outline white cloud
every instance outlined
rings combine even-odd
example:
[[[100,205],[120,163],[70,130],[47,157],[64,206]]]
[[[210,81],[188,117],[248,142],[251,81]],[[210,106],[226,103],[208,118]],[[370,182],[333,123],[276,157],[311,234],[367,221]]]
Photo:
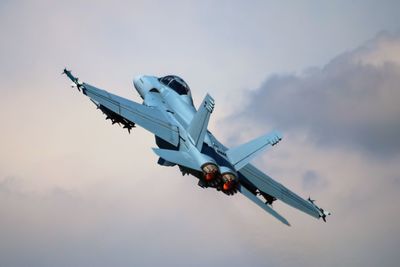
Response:
[[[362,153],[378,156],[391,156],[400,154],[400,143],[398,139],[400,132],[400,125],[398,119],[400,115],[400,106],[397,101],[400,97],[400,91],[397,86],[400,82],[400,64],[388,61],[383,65],[360,64],[355,62],[365,58],[369,61],[370,55],[384,54],[380,51],[390,51],[392,46],[400,46],[400,39],[389,35],[385,38],[378,37],[368,42],[368,54],[364,46],[338,56],[322,68],[309,71],[304,75],[271,75],[259,89],[249,93],[249,100],[240,113],[242,118],[254,124],[272,125],[277,128],[286,131],[304,131],[311,141],[321,146],[339,146],[355,148]],[[382,38],[392,40],[387,50]]]
[[[379,64],[364,64],[354,60],[387,51],[380,35],[367,43],[368,53],[366,54],[364,46],[338,56],[322,68],[315,68],[303,75],[274,75],[268,78],[259,89],[249,92],[250,99],[242,109],[223,122],[224,126],[230,130],[225,133],[235,144],[249,140],[264,131],[274,128],[282,130],[284,135],[283,141],[256,162],[267,173],[304,197],[310,196],[318,200],[317,204],[333,212],[326,225],[314,225],[308,218],[282,206],[278,206],[278,210],[295,217],[294,228],[299,227],[303,230],[288,237],[291,247],[280,239],[275,241],[293,256],[301,246],[301,253],[290,263],[305,266],[359,266],[396,266],[399,259],[394,247],[400,243],[398,225],[400,223],[399,208],[392,204],[400,201],[398,193],[400,182],[398,162],[400,158],[399,125],[400,110],[397,101],[400,97],[398,88],[400,73],[400,67],[394,62]],[[389,39],[393,42],[400,43],[397,37],[387,34],[384,39]],[[260,241],[257,246],[267,249],[267,245]],[[285,234],[278,230],[281,235]]]
[[[353,62],[363,64],[369,64],[380,67],[385,64],[389,64],[392,63],[396,64],[400,64],[400,39],[399,35],[392,35],[385,32],[381,32],[377,37],[370,41],[366,43],[363,47],[359,48],[357,52],[353,56]]]

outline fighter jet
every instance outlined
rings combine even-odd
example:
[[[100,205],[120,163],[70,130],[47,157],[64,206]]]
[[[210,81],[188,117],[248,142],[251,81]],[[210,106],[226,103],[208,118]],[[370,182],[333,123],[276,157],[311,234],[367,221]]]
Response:
[[[75,87],[90,99],[106,116],[113,124],[119,124],[130,132],[137,124],[155,135],[155,141],[158,148],[153,148],[154,153],[159,157],[158,164],[164,166],[178,166],[183,175],[190,174],[198,179],[198,185],[204,188],[213,188],[227,195],[233,195],[239,192],[270,214],[283,223],[290,226],[289,222],[285,218],[272,208],[273,202],[279,200],[317,219],[321,218],[325,221],[329,212],[317,206],[314,200],[302,198],[252,165],[250,161],[264,150],[277,144],[282,140],[281,132],[275,131],[233,148],[228,148],[218,141],[208,129],[208,124],[215,105],[214,99],[207,93],[197,110],[194,106],[190,88],[183,79],[175,75],[168,75],[163,77],[147,76],[138,76],[133,81],[133,85],[143,100],[142,104],[126,99],[81,81],[65,68],[62,73],[67,75]]]

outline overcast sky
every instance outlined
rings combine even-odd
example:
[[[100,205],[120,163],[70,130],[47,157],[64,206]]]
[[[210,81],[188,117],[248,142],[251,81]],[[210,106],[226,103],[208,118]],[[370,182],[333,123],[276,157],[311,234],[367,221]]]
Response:
[[[0,266],[14,267],[75,266],[398,266],[400,239],[399,193],[400,187],[400,87],[400,5],[398,1],[331,1],[326,4],[313,1],[161,1],[0,1],[0,26],[2,37],[0,46]],[[272,129],[282,130],[284,141],[254,161],[258,167],[304,197],[312,196],[322,206],[334,214],[324,223],[279,203],[273,204],[293,225],[289,228],[277,221],[240,195],[228,197],[213,190],[202,190],[191,176],[182,177],[177,168],[162,168],[156,164],[157,158],[150,149],[155,146],[153,136],[138,127],[130,134],[105,120],[91,102],[69,86],[68,80],[59,74],[66,65],[82,80],[136,101],[141,101],[132,85],[132,77],[142,74],[158,75],[179,74],[191,86],[196,106],[207,92],[214,96],[217,104],[209,127],[221,141],[229,145],[237,145]]]

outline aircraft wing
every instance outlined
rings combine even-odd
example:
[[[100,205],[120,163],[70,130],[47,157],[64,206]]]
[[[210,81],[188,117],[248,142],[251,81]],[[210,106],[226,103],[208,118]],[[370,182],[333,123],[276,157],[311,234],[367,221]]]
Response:
[[[247,181],[246,182],[251,184],[258,189],[258,190],[278,199],[293,207],[306,213],[316,218],[323,217],[324,213],[322,209],[321,210],[314,204],[302,198],[279,183],[255,167],[251,164],[247,164],[246,166],[242,168],[239,172]]]
[[[254,194],[245,187],[243,185],[240,189],[240,192],[245,196],[256,204],[277,219],[283,223],[289,226],[290,226],[290,224],[286,219],[273,209],[272,208],[271,206],[265,203]]]
[[[151,107],[149,107],[115,95],[86,83],[81,83],[76,77],[72,76],[71,72],[65,69],[64,72],[74,83],[77,87],[80,90],[94,102],[97,106],[100,109],[109,116],[117,116],[117,120],[126,120],[132,123],[132,125],[137,124],[173,145],[177,146],[179,142],[179,128],[171,123],[165,113],[158,109]]]

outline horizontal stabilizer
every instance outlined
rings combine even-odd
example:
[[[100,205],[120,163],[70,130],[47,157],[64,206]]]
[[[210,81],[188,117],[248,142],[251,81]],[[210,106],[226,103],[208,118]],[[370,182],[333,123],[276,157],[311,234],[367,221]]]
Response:
[[[235,167],[236,171],[238,171],[250,162],[250,160],[256,156],[260,152],[264,149],[270,146],[274,146],[276,144],[282,139],[282,135],[277,131],[273,131],[273,132],[255,139],[249,142],[234,148],[227,150],[226,153],[232,165]]]
[[[204,99],[197,112],[194,116],[188,128],[189,137],[198,150],[201,150],[204,140],[205,135],[207,131],[208,124],[210,116],[214,108],[215,103],[213,98],[208,94],[207,94]]]
[[[286,225],[290,226],[289,222],[282,216],[273,209],[267,204],[266,204],[260,199],[243,186],[241,186],[240,190],[242,194],[248,198],[263,209],[269,213],[277,219]]]
[[[196,170],[201,170],[200,166],[194,162],[188,153],[186,152],[174,150],[163,149],[153,148],[153,151],[160,157],[167,161]]]
[[[168,161],[160,157],[157,162],[158,164],[162,166],[166,166],[171,167],[176,165],[177,164]]]

